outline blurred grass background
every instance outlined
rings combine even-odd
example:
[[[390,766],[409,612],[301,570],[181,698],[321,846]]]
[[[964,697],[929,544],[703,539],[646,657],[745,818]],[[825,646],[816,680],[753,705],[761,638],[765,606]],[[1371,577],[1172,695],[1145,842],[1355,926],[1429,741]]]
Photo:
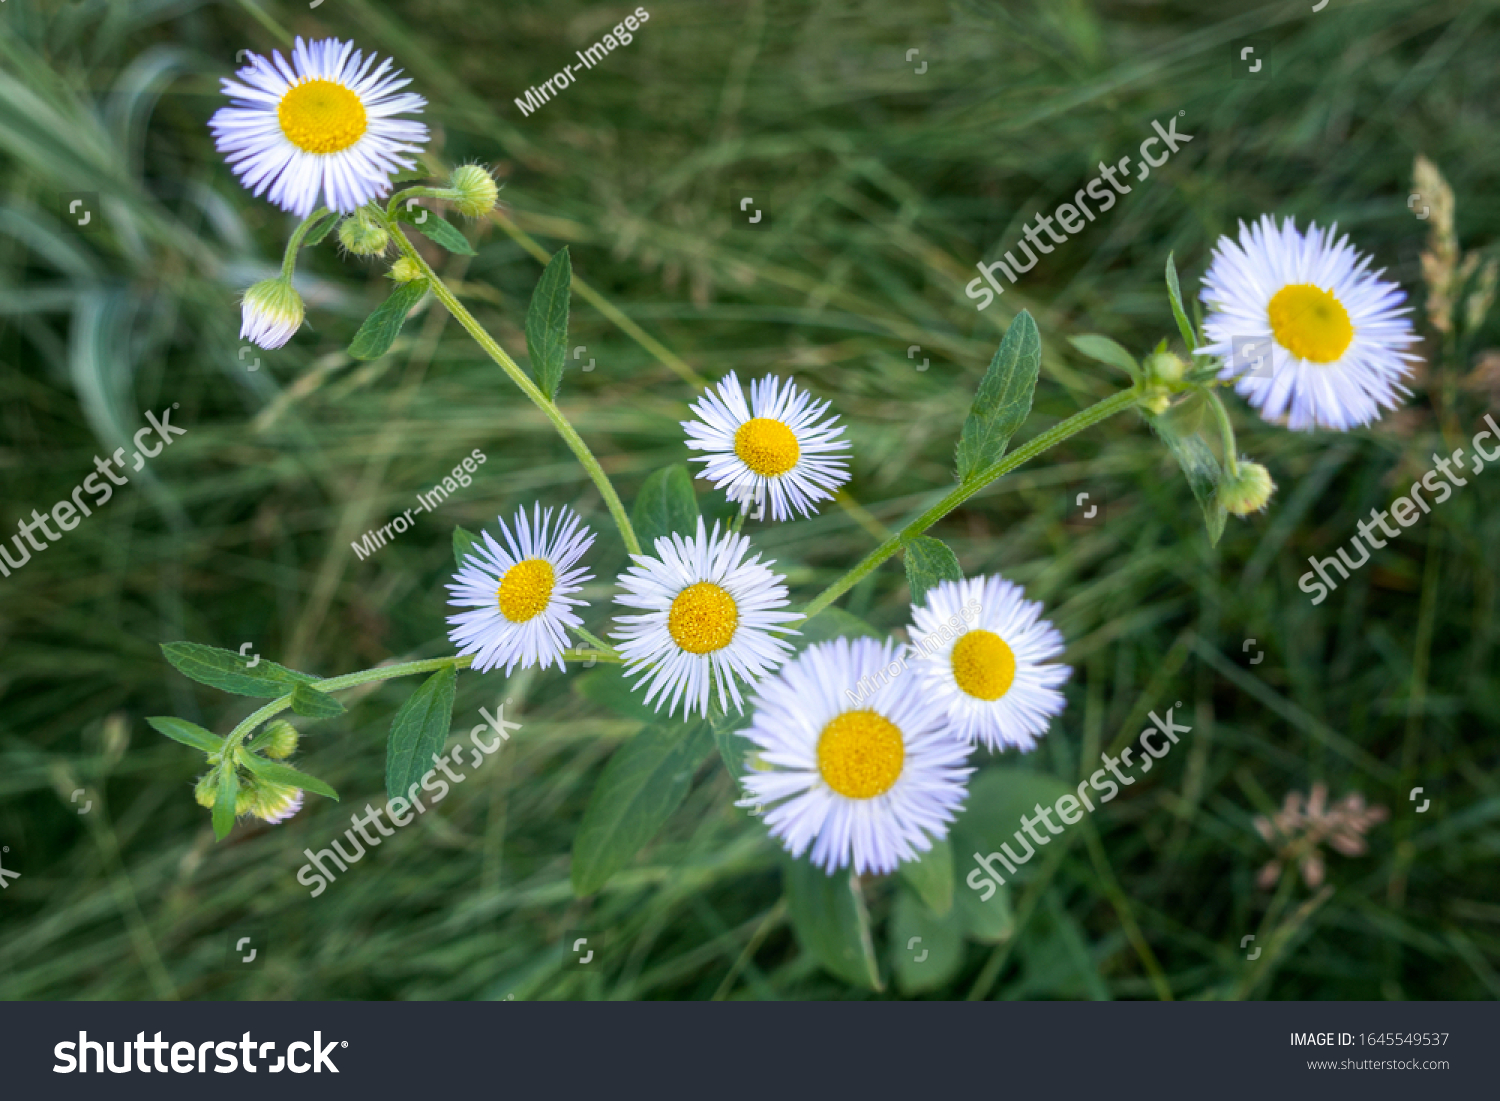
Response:
[[[506,218],[476,228],[477,258],[432,257],[514,355],[541,257],[565,243],[593,298],[574,293],[572,342],[588,349],[564,377],[562,405],[629,499],[648,472],[686,457],[679,426],[699,378],[789,371],[843,415],[855,445],[850,507],[750,533],[806,601],[950,481],[958,426],[1006,321],[1023,305],[1039,318],[1046,356],[1028,437],[1124,381],[1070,351],[1066,335],[1102,331],[1139,352],[1173,331],[1160,274],[1171,249],[1192,297],[1216,236],[1265,211],[1338,223],[1422,303],[1418,258],[1428,226],[1407,207],[1413,155],[1426,153],[1453,183],[1461,243],[1491,256],[1499,229],[1500,4],[1487,0],[1243,4],[1082,0],[655,3],[634,39],[528,119],[511,102],[625,17],[624,4],[329,0],[323,4],[9,0],[0,10],[0,530],[66,496],[155,409],[190,431],[77,528],[0,585],[0,865],[23,874],[0,894],[0,998],[811,998],[867,996],[820,969],[788,927],[777,854],[715,756],[660,837],[595,899],[572,898],[568,849],[601,765],[638,724],[599,711],[558,674],[460,676],[455,731],[507,696],[524,726],[483,772],[312,900],[294,873],[382,791],[385,731],[412,681],[344,695],[350,714],[305,731],[301,761],[344,793],[275,828],[243,824],[219,846],[190,794],[199,760],[146,728],[144,716],[171,712],[224,732],[253,705],[188,683],[161,659],[160,642],[191,638],[330,676],[390,659],[442,655],[452,524],[476,528],[532,499],[577,507],[599,531],[589,626],[600,629],[622,555],[599,499],[545,421],[439,310],[426,308],[383,360],[353,363],[343,348],[385,289],[380,268],[320,247],[301,261],[310,325],[281,351],[240,356],[237,293],[277,264],[291,221],[239,187],[213,150],[206,124],[239,49],[287,48],[289,34],[338,35],[395,57],[430,103],[432,165],[484,161],[505,180]],[[1477,476],[1317,608],[1295,586],[1310,553],[1325,557],[1496,409],[1496,322],[1442,341],[1421,318],[1426,361],[1409,407],[1363,432],[1292,437],[1232,402],[1243,450],[1270,467],[1281,488],[1271,507],[1209,547],[1185,481],[1134,414],[1109,422],[982,494],[935,529],[971,573],[1001,570],[1043,601],[1069,641],[1069,707],[1025,764],[1073,781],[1100,749],[1178,700],[1194,731],[1181,748],[1022,878],[1006,922],[953,941],[937,997],[1488,998],[1500,995],[1500,693],[1495,668],[1499,476]],[[1192,142],[981,314],[961,291],[986,257],[1177,113]],[[1254,875],[1272,855],[1250,821],[1318,780],[1392,808],[1363,857],[1330,856],[1327,890],[1259,891]],[[348,545],[398,514],[477,446],[489,457],[474,483],[365,562]],[[906,624],[907,585],[893,561],[842,603],[883,631]],[[888,976],[913,918],[892,879],[864,884]],[[565,931],[609,930],[603,971],[562,969]],[[224,938],[245,927],[264,931],[264,967],[228,971]],[[1269,43],[1272,79],[1233,79],[1237,42]],[[66,192],[97,193],[99,214],[81,230],[60,216]],[[1085,489],[1111,506],[1102,526],[1077,524],[1073,500]],[[1271,948],[1253,965],[1238,945],[1251,932]],[[883,997],[923,989],[907,970]],[[1433,805],[1418,817],[1407,793],[1420,784]]]

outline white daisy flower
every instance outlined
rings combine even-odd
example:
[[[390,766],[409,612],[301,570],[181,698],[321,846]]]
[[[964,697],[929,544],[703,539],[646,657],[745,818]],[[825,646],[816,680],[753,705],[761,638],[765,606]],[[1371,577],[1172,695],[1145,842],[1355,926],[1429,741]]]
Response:
[[[1072,672],[1068,666],[1048,662],[1064,650],[1063,636],[1041,616],[1042,603],[1025,601],[1023,589],[997,575],[956,581],[943,581],[928,591],[925,607],[912,606],[914,624],[909,628],[916,669],[930,699],[946,714],[952,733],[971,745],[978,743],[995,752],[1009,746],[1028,752],[1066,703],[1059,688]]]
[[[799,633],[781,624],[802,618],[795,613],[779,611],[789,604],[783,578],[761,563],[759,555],[745,560],[751,544],[746,536],[726,532],[721,537],[718,523],[708,536],[701,516],[693,538],[675,534],[655,539],[656,558],[640,554],[617,581],[624,592],[615,598],[618,605],[645,610],[643,614],[616,617],[622,629],[614,633],[629,676],[641,675],[636,687],[647,685],[645,703],[669,701],[669,716],[685,698],[685,716],[707,713],[711,680],[717,684],[720,707],[744,710],[737,680],[750,683],[780,665],[791,651],[789,643],[771,632]]]
[[[792,855],[799,857],[811,847],[811,861],[829,873],[852,864],[855,873],[888,873],[941,840],[967,794],[967,746],[946,730],[944,712],[904,669],[897,642],[840,638],[811,646],[758,689],[752,726],[741,733],[758,747],[756,765],[741,779],[750,796],[740,806],[765,806],[764,822]]]
[[[380,63],[336,38],[308,42],[296,38],[290,65],[277,50],[270,60],[249,52],[249,63],[221,85],[233,103],[216,111],[210,122],[218,148],[244,184],[258,196],[267,191],[270,202],[303,218],[321,204],[345,214],[390,191],[390,178],[398,169],[415,167],[415,161],[403,154],[419,153],[429,134],[424,124],[394,116],[422,111],[426,101],[419,95],[397,91],[410,82],[391,70],[390,58]]]
[[[566,629],[583,626],[572,608],[585,603],[573,596],[593,575],[575,564],[593,542],[594,536],[571,509],[563,507],[553,526],[553,510],[542,511],[538,503],[529,522],[523,506],[514,517],[515,535],[502,517],[499,522],[504,549],[485,531],[448,586],[451,606],[474,609],[449,616],[449,636],[461,655],[476,654],[473,668],[480,673],[504,664],[507,676],[515,666],[564,666],[562,652],[569,645]]]
[[[242,303],[242,326],[240,337],[270,351],[284,346],[302,325],[305,314],[304,303],[297,291],[285,279],[273,278],[255,284],[246,291]]]
[[[1268,214],[1251,228],[1241,223],[1238,243],[1221,236],[1199,295],[1210,311],[1203,324],[1208,344],[1197,353],[1225,357],[1221,379],[1236,379],[1236,390],[1269,421],[1285,416],[1290,430],[1309,430],[1317,426],[1344,431],[1376,420],[1382,409],[1394,409],[1407,391],[1401,384],[1415,358],[1404,350],[1416,341],[1400,287],[1367,270],[1372,258],[1358,254],[1346,236],[1333,243],[1335,228],[1325,231],[1312,224],[1304,235],[1288,217],[1279,228]],[[1244,360],[1266,356],[1270,361],[1250,370]]]
[[[789,520],[793,508],[808,517],[815,501],[832,500],[832,492],[849,480],[846,457],[835,454],[849,448],[849,441],[836,439],[845,431],[833,415],[819,423],[830,403],[815,403],[808,393],[772,376],[751,383],[751,398],[748,407],[737,376],[732,372],[714,388],[710,388],[691,409],[701,420],[681,422],[688,436],[688,448],[709,453],[692,461],[706,464],[701,476],[728,490],[730,500],[741,503],[743,509],[761,505],[769,495],[773,520]]]

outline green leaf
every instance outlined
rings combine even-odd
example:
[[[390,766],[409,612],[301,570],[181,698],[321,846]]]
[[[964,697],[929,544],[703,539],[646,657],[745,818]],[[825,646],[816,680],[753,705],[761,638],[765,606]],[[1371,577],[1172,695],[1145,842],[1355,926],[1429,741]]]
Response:
[[[576,834],[572,857],[571,876],[574,893],[580,897],[596,893],[648,843],[684,799],[696,770],[714,746],[708,722],[698,721],[686,725],[649,725],[615,751],[599,780]]]
[[[172,716],[160,716],[146,718],[149,725],[160,733],[183,744],[210,754],[220,752],[225,739],[193,723]]]
[[[800,635],[788,637],[797,653],[816,643],[825,642],[840,637],[855,638],[864,637],[879,638],[883,637],[864,621],[841,608],[827,607],[808,620],[793,625]]]
[[[939,540],[922,534],[907,544],[905,551],[905,566],[912,605],[922,605],[928,591],[942,581],[960,581],[963,575],[954,552]]]
[[[526,319],[526,339],[533,372],[539,386],[549,399],[555,396],[560,384],[566,358],[572,273],[568,248],[564,246],[552,257],[538,283],[531,300]]]
[[[691,476],[685,464],[674,464],[652,474],[646,479],[637,495],[632,512],[632,525],[643,547],[651,548],[657,538],[674,533],[689,535],[695,532],[699,513]]]
[[[945,917],[934,914],[906,890],[898,890],[887,933],[896,982],[902,993],[910,995],[940,988],[952,978],[963,962],[964,952],[961,915],[953,911]]]
[[[304,684],[298,684],[292,691],[290,704],[293,711],[299,715],[314,719],[330,718],[346,712],[344,705],[334,697]]]
[[[898,866],[898,872],[907,885],[912,888],[934,915],[941,917],[949,911],[953,902],[954,884],[953,852],[949,839],[945,838],[933,843],[932,849],[915,861],[904,862]]]
[[[460,526],[455,526],[453,534],[453,550],[456,564],[460,567],[464,566],[465,559],[473,553],[481,541],[475,534]]]
[[[384,355],[390,348],[399,334],[407,316],[427,292],[428,284],[427,279],[418,279],[410,282],[399,284],[387,298],[361,325],[348,349],[350,356],[360,360],[372,360]]]
[[[648,723],[657,723],[664,719],[663,713],[655,708],[656,701],[649,705],[644,702],[645,689],[636,690],[625,676],[623,666],[611,663],[578,674],[574,679],[574,691],[587,700],[621,717]]]
[[[420,207],[411,210],[405,209],[404,204],[397,209],[397,219],[411,226],[445,249],[458,255],[473,256],[478,255],[459,229],[430,210]],[[421,218],[421,214],[425,214],[426,218]]]
[[[1014,933],[1015,920],[1010,898],[1010,882],[996,887],[992,881],[987,884],[995,890],[986,900],[980,892],[966,885],[958,891],[953,912],[967,938],[981,944],[995,944],[1005,941]]]
[[[1110,338],[1095,333],[1069,337],[1070,343],[1082,354],[1089,358],[1118,368],[1124,371],[1133,379],[1140,379],[1140,368],[1133,356],[1122,346]]]
[[[456,668],[448,664],[427,679],[404,703],[393,720],[387,751],[386,784],[389,797],[403,796],[430,770],[433,756],[441,752],[450,730],[456,680]]]
[[[791,922],[799,944],[825,968],[845,981],[876,991],[883,989],[873,947],[869,916],[855,878],[847,869],[829,875],[806,859],[783,858],[783,881]]]
[[[1173,253],[1169,252],[1166,264],[1165,275],[1172,311],[1178,327],[1189,353],[1200,346],[1195,336],[1184,309]]]
[[[1039,331],[1029,312],[1024,310],[1011,323],[984,377],[965,423],[957,450],[958,477],[962,482],[998,461],[1004,454],[1009,440],[1025,420],[1030,411],[1041,363],[1041,347]]]
[[[1218,499],[1217,488],[1222,475],[1221,464],[1208,445],[1198,434],[1179,434],[1167,416],[1155,417],[1147,415],[1146,419],[1158,437],[1162,439],[1184,472],[1194,495],[1202,511],[1211,543],[1216,545],[1222,535],[1227,518],[1227,512]]]
[[[333,230],[340,220],[340,216],[337,212],[333,212],[316,224],[303,239],[301,247],[308,248],[317,245]]]
[[[271,761],[242,749],[237,755],[238,761],[254,774],[269,781],[296,787],[339,801],[339,797],[334,789],[326,783],[289,765]]]
[[[223,840],[232,830],[236,816],[235,810],[239,786],[238,771],[231,765],[221,768],[212,815],[212,824],[217,840]]]
[[[740,733],[750,724],[753,716],[748,712],[744,714],[733,713],[713,715],[710,720],[713,736],[720,754],[728,771],[737,784],[748,771],[747,759],[756,748],[754,743]]]
[[[262,698],[275,698],[288,694],[297,683],[311,683],[320,679],[312,675],[291,670],[263,658],[245,657],[230,651],[197,643],[181,641],[163,644],[161,648],[166,658],[177,670],[195,681],[236,694]]]

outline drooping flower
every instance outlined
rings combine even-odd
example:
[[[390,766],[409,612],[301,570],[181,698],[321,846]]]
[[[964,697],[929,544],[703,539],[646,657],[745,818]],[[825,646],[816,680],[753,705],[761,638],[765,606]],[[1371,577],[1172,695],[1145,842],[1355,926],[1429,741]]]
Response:
[[[1416,342],[1401,288],[1369,271],[1370,257],[1360,255],[1343,236],[1334,243],[1333,232],[1311,224],[1304,235],[1288,217],[1279,228],[1268,214],[1252,226],[1241,225],[1238,242],[1221,236],[1199,295],[1210,311],[1203,325],[1208,344],[1196,351],[1226,360],[1219,377],[1234,380],[1236,390],[1269,421],[1285,417],[1292,431],[1323,427],[1343,431],[1368,423],[1399,404],[1413,357],[1405,348]]]
[[[300,328],[305,316],[305,308],[302,298],[288,280],[281,276],[254,284],[245,293],[242,303],[242,328],[239,335],[264,349],[273,350],[284,346]]]
[[[819,500],[831,500],[834,492],[849,479],[845,452],[850,444],[838,438],[845,430],[832,415],[821,421],[830,403],[815,403],[808,393],[772,376],[752,382],[749,405],[733,371],[715,387],[708,389],[692,409],[700,420],[682,422],[690,449],[708,453],[691,461],[705,463],[701,476],[723,489],[746,510],[769,499],[773,521],[790,520],[793,509],[808,517]]]
[[[409,154],[419,153],[429,134],[425,124],[396,116],[420,112],[426,103],[420,95],[398,91],[409,83],[387,58],[377,66],[375,54],[366,55],[335,38],[307,42],[296,38],[290,63],[277,50],[270,60],[247,51],[249,62],[221,84],[232,105],[218,109],[210,121],[217,147],[245,186],[286,211],[305,217],[321,204],[346,215],[390,191],[392,174],[416,166]]]
[[[752,724],[741,734],[756,745],[755,766],[740,779],[749,794],[739,805],[765,807],[764,822],[792,855],[799,857],[811,847],[810,860],[829,873],[851,865],[856,873],[888,873],[942,839],[967,794],[967,746],[948,732],[944,710],[911,676],[889,675],[890,668],[899,667],[897,642],[840,638],[811,647],[758,687]]]
[[[514,534],[502,517],[499,522],[504,547],[485,531],[454,575],[449,606],[472,609],[448,617],[450,638],[461,655],[476,654],[472,668],[481,672],[503,665],[508,676],[514,667],[564,665],[562,654],[569,644],[566,629],[582,627],[582,620],[571,610],[584,602],[573,596],[592,575],[577,563],[595,537],[570,508],[562,507],[553,523],[553,510],[542,511],[538,503],[530,520],[522,507],[514,516]]]
[[[931,697],[945,714],[954,735],[971,745],[978,743],[995,752],[1009,746],[1028,752],[1066,703],[1059,689],[1071,673],[1070,667],[1050,662],[1064,650],[1064,638],[1049,621],[1040,618],[1042,603],[1026,601],[1022,588],[997,575],[941,582],[927,592],[924,607],[912,606],[913,624],[909,630],[915,655],[914,669]]]
[[[706,714],[712,684],[716,684],[721,707],[743,710],[738,681],[750,684],[777,667],[790,652],[790,645],[775,632],[797,634],[783,624],[801,617],[784,611],[789,599],[783,580],[756,556],[746,559],[751,544],[747,536],[720,532],[717,522],[709,535],[700,516],[695,536],[672,535],[654,540],[655,557],[639,554],[618,581],[623,591],[615,602],[643,613],[617,616],[620,629],[612,633],[626,662],[626,677],[639,676],[636,687],[646,686],[645,702],[667,703],[670,716],[685,699],[685,715]]]

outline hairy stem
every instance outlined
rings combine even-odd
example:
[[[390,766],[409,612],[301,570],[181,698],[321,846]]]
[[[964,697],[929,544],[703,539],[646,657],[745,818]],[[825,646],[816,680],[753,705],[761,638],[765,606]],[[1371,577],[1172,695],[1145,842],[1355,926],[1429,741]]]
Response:
[[[294,273],[297,254],[304,239],[313,226],[330,213],[327,207],[320,207],[300,223],[290,237],[284,255],[281,272],[282,278],[290,281]]]
[[[1213,390],[1207,390],[1206,395],[1208,403],[1214,414],[1222,438],[1224,453],[1224,464],[1229,475],[1234,478],[1238,473],[1237,448],[1234,430],[1227,409],[1217,393]]]
[[[618,528],[628,553],[639,554],[641,549],[623,504],[597,459],[553,401],[547,397],[469,312],[421,256],[395,222],[390,223],[393,238],[403,255],[415,263],[427,278],[434,295],[486,353],[499,365],[522,391],[548,418],[593,480]]]
[[[1119,392],[1081,411],[1042,433],[961,484],[883,543],[811,601],[803,611],[804,616],[810,618],[828,606],[903,547],[977,492],[1059,443],[1093,425],[1134,406],[1139,400],[1139,390],[1131,389]]]

